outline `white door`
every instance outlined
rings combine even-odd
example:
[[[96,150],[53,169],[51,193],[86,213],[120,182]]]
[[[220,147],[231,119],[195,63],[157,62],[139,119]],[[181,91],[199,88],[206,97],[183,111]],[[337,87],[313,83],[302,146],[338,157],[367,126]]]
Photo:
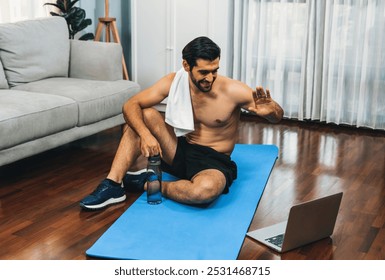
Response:
[[[177,71],[181,66],[182,61],[181,54],[183,47],[190,41],[199,36],[208,36],[220,46],[222,50],[220,72],[222,75],[226,75],[227,55],[230,45],[230,41],[228,38],[230,22],[229,11],[231,7],[231,0],[131,0],[132,22],[132,75],[131,79],[139,83],[144,90],[162,77],[171,72]]]

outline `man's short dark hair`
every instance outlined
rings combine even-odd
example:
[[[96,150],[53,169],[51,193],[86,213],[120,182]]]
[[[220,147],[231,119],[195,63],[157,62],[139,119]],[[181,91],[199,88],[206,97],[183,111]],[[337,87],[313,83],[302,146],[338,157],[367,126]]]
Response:
[[[191,71],[193,67],[197,65],[196,63],[197,59],[202,59],[212,61],[218,58],[220,58],[221,50],[219,46],[207,37],[203,36],[196,38],[187,44],[182,51],[182,57],[189,65],[191,69],[189,70]]]

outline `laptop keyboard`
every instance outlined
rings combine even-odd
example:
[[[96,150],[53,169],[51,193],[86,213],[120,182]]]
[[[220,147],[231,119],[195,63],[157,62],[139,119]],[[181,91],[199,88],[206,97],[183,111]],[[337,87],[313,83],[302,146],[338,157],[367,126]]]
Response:
[[[284,238],[284,234],[279,234],[279,235],[265,239],[266,241],[275,245],[281,248],[282,246],[282,245]]]

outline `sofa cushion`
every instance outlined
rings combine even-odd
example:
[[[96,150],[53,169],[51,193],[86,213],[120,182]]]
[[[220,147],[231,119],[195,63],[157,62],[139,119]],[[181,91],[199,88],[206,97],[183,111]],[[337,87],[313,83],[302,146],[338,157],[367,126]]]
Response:
[[[6,79],[5,74],[3,68],[3,66],[0,59],[0,89],[7,89],[9,88],[8,83]]]
[[[107,81],[87,80],[71,78],[51,78],[15,87],[15,89],[38,92],[43,92],[47,94],[62,96],[73,99],[77,102],[79,115],[78,126],[81,126],[97,122],[104,119],[120,114],[122,111],[122,107],[126,100],[135,94],[140,90],[139,85],[131,81],[126,80],[112,81]]]
[[[17,85],[39,80],[50,77],[67,77],[69,68],[70,41],[68,38],[68,28],[65,19],[61,17],[55,16],[51,17],[11,23],[0,24],[0,58],[3,64],[8,82],[11,87]]]
[[[123,76],[122,69],[122,48],[120,44],[116,43],[110,43],[91,41],[71,40],[70,57],[70,66],[69,76],[72,78],[77,78],[95,80],[107,80],[111,81],[116,80],[121,80]]]
[[[26,92],[14,90],[0,90],[0,128],[1,134],[0,145],[0,149],[4,149],[44,136],[77,126],[77,121],[78,111],[76,103],[71,99],[65,97],[36,93]]]

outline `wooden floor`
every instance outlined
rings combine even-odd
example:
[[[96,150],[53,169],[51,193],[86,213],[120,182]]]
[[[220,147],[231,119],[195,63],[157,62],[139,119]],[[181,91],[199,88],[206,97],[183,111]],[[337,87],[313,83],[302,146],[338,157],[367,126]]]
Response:
[[[304,123],[285,120],[279,124],[256,123],[251,117],[243,116],[239,136],[239,143],[257,143],[274,144],[279,147],[280,153],[254,217],[250,229],[254,229],[284,220],[293,204],[340,191],[344,194],[334,234],[331,238],[317,242],[281,255],[274,252],[246,237],[238,257],[243,260],[258,259],[341,259],[348,260],[385,259],[385,133],[361,129],[355,129],[312,123]],[[87,259],[85,252],[131,204],[138,195],[130,195],[125,203],[111,207],[99,212],[82,212],[78,204],[79,200],[92,191],[109,170],[120,136],[120,128],[114,128],[90,137],[4,167],[0,167],[0,259],[36,259],[40,260],[55,259]]]

